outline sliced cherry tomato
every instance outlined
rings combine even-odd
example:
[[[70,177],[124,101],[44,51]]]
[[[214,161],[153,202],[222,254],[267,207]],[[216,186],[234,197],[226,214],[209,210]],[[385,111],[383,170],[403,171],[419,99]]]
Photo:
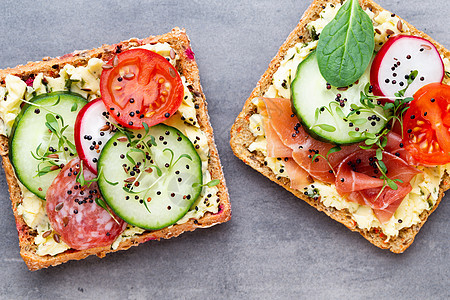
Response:
[[[149,126],[155,125],[165,120],[175,113],[183,100],[184,88],[180,77],[176,69],[161,55],[145,49],[133,49],[118,54],[107,63],[102,72],[100,80],[100,90],[102,99],[110,113],[116,120],[120,124],[128,128],[139,129],[143,128],[143,121]]]
[[[431,83],[421,88],[414,94],[414,98],[404,116],[403,127],[404,144],[407,150],[417,162],[426,165],[437,165],[450,163],[450,86],[439,83]]]

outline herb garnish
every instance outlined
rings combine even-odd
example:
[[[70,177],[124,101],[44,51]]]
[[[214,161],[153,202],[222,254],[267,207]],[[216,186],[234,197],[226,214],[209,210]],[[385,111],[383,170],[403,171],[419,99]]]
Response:
[[[341,87],[348,86],[358,80],[365,71],[369,64],[374,51],[374,28],[371,20],[361,7],[358,0],[348,0],[339,10],[333,20],[322,30],[317,47],[317,58],[320,71],[327,82],[336,87]]]

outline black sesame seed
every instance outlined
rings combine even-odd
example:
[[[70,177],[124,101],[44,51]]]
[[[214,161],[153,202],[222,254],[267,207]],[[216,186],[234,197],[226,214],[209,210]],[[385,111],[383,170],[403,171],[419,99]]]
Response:
[[[134,117],[135,115],[135,113],[133,112],[131,112],[129,113],[130,117]]]
[[[164,117],[165,116],[167,118],[171,117],[170,116],[170,114],[169,113],[165,113]]]
[[[73,214],[77,214],[78,212],[78,210],[76,208],[73,212],[75,213]]]
[[[37,108],[37,110],[36,108],[34,112],[37,114],[38,114],[40,113],[40,109]]]

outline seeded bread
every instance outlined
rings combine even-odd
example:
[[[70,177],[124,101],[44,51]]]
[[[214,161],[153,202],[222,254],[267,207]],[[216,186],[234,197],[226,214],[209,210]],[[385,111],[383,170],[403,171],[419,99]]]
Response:
[[[54,256],[38,256],[35,251],[37,247],[34,243],[36,232],[26,225],[23,219],[17,212],[17,206],[22,200],[21,191],[8,155],[8,138],[0,134],[0,151],[8,185],[19,237],[20,253],[25,262],[30,270],[36,270],[60,264],[70,260],[79,260],[93,254],[103,258],[107,253],[124,250],[150,240],[166,239],[177,236],[186,231],[192,231],[198,228],[205,228],[228,221],[231,216],[231,210],[228,193],[213,135],[213,131],[209,121],[206,100],[201,88],[198,68],[195,60],[186,54],[186,49],[190,49],[190,40],[183,29],[175,28],[171,32],[158,36],[152,36],[142,40],[132,39],[112,45],[106,45],[92,50],[78,51],[56,58],[45,58],[39,62],[33,62],[10,69],[0,70],[0,83],[4,86],[6,75],[10,74],[15,75],[25,80],[41,72],[48,76],[56,77],[65,64],[76,66],[86,65],[89,59],[95,57],[106,61],[112,58],[115,54],[135,46],[167,42],[176,51],[180,58],[177,68],[180,74],[185,76],[194,97],[198,122],[202,131],[206,133],[210,150],[209,169],[212,178],[221,180],[218,186],[220,199],[219,208],[219,213],[215,214],[208,213],[198,220],[192,220],[180,225],[175,225],[156,231],[148,231],[121,242],[116,250],[112,250],[109,246],[94,248],[82,251],[71,249]]]
[[[287,51],[298,42],[307,42],[313,40],[305,26],[310,22],[319,18],[319,14],[328,3],[336,4],[340,2],[339,0],[314,0],[302,17],[296,28],[292,31],[275,56],[270,63],[268,68],[259,81],[257,85],[245,103],[243,110],[241,111],[231,129],[231,139],[230,143],[235,155],[247,164],[271,180],[277,183],[318,210],[323,212],[335,220],[343,224],[351,230],[358,232],[371,243],[380,248],[387,249],[395,253],[401,253],[411,245],[416,235],[431,213],[436,209],[446,190],[450,188],[450,177],[446,172],[443,178],[440,185],[439,199],[431,211],[424,211],[420,216],[421,222],[409,228],[405,228],[400,231],[398,237],[392,238],[386,242],[386,237],[381,234],[381,230],[377,228],[373,228],[370,230],[365,230],[358,228],[352,219],[351,215],[347,209],[339,210],[331,207],[327,207],[320,202],[303,194],[302,192],[290,188],[290,180],[282,177],[279,181],[276,176],[269,167],[264,165],[264,156],[260,151],[250,152],[247,147],[256,139],[249,128],[249,119],[256,111],[256,106],[251,102],[253,98],[263,95],[267,90],[271,84],[273,75],[277,70]],[[450,59],[450,52],[427,35],[406,22],[402,19],[409,28],[412,35],[419,36],[429,40],[435,45],[442,56]],[[376,15],[384,9],[372,1],[368,0],[359,0],[363,9],[369,8]]]

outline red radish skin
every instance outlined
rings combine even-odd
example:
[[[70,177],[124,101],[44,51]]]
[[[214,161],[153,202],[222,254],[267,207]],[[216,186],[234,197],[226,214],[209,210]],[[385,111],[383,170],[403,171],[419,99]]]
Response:
[[[423,86],[435,82],[441,82],[445,74],[443,62],[435,46],[427,40],[419,37],[406,35],[398,35],[389,39],[376,55],[372,64],[370,81],[373,87],[373,93],[378,96],[395,97],[395,93],[407,87],[407,78],[404,76],[409,76],[411,71],[418,70],[418,76],[408,88],[405,93],[405,97],[410,97]],[[393,101],[392,98],[387,100]]]
[[[102,100],[99,98],[90,102],[82,108],[78,114],[75,124],[75,144],[77,152],[86,167],[92,172],[97,175],[97,161],[103,147],[106,143],[114,134],[113,127],[109,120],[109,114]]]

